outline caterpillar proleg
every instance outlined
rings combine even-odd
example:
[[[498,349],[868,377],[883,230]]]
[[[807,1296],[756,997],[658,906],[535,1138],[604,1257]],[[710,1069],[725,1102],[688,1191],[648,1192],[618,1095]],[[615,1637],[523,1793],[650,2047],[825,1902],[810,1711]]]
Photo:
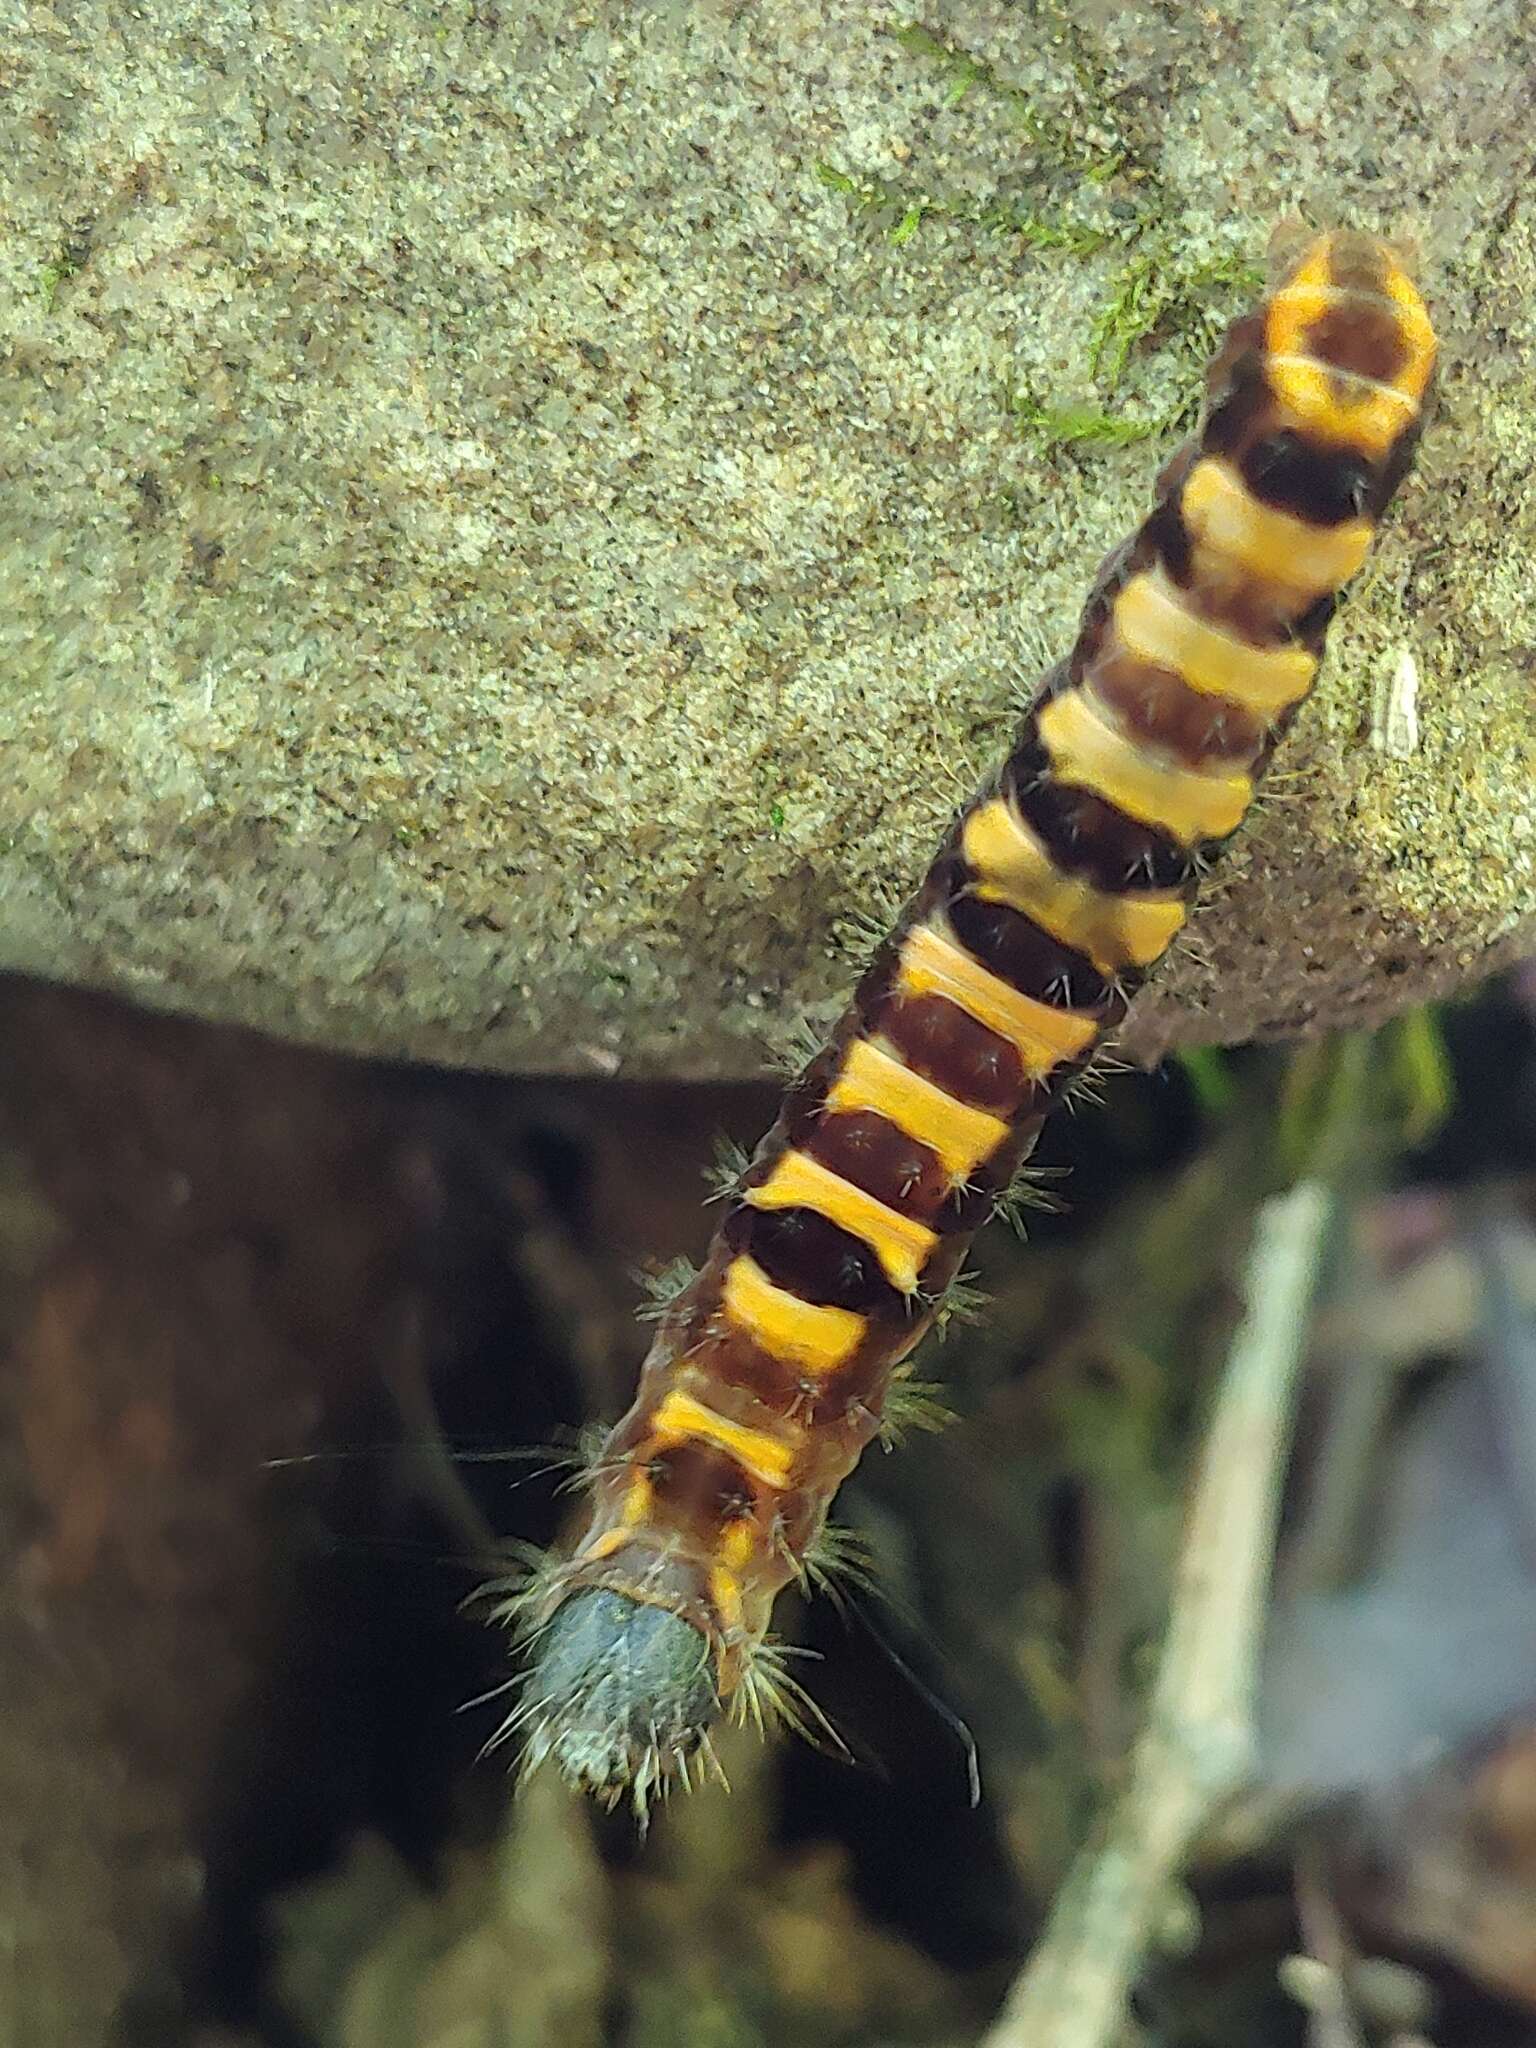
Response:
[[[593,1471],[590,1516],[573,1550],[505,1606],[530,1635],[531,1673],[507,1734],[521,1728],[529,1765],[548,1759],[603,1800],[647,1799],[689,1765],[721,1711],[757,1711],[780,1671],[767,1634],[775,1596],[806,1570],[835,1492],[879,1428],[893,1378],[928,1328],[970,1242],[1033,1147],[1041,1125],[1121,1020],[1131,994],[1179,932],[1208,858],[1240,825],[1275,746],[1313,684],[1339,591],[1357,571],[1411,458],[1434,368],[1435,340],[1419,293],[1385,244],[1337,232],[1306,247],[1258,309],[1231,327],[1211,367],[1202,426],[1161,471],[1150,516],[1099,568],[1071,653],[1047,674],[1005,760],[965,807],[826,1044],[789,1089],[779,1118],[729,1196],[705,1266],[662,1319],[633,1404],[606,1441]]]

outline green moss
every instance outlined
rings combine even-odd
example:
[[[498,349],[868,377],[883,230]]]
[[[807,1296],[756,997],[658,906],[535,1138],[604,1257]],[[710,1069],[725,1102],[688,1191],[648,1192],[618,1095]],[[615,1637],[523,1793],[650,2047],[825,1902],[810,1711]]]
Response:
[[[1262,272],[1234,253],[1181,266],[1161,238],[1136,252],[1115,280],[1110,296],[1091,323],[1087,360],[1089,375],[1107,395],[1120,387],[1137,344],[1156,336],[1191,365],[1183,399],[1160,417],[1150,420],[1098,412],[1091,408],[1016,408],[1027,425],[1049,427],[1051,439],[1113,448],[1193,424],[1204,386],[1196,372],[1208,358],[1224,325],[1262,286]]]
[[[52,261],[44,265],[39,273],[38,291],[45,313],[52,314],[55,309],[58,293],[64,283],[78,274],[82,266],[81,260],[66,248]]]
[[[1455,1103],[1454,1077],[1437,1010],[1428,1006],[1407,1011],[1384,1027],[1378,1035],[1389,1109],[1395,1116],[1404,1141],[1413,1146],[1424,1142],[1446,1121]]]
[[[1156,272],[1152,256],[1140,253],[1122,271],[1108,300],[1094,319],[1090,333],[1088,364],[1091,373],[1112,389],[1118,383],[1134,343],[1152,331],[1166,298],[1153,287]]]
[[[1086,256],[1114,240],[1111,230],[1082,223],[1048,220],[1015,203],[995,200],[980,205],[974,212],[958,208],[952,209],[951,218],[972,220],[982,231],[1001,236],[1014,236],[1033,248]]]
[[[1237,1090],[1230,1063],[1222,1051],[1213,1047],[1196,1047],[1177,1052],[1174,1057],[1191,1086],[1199,1107],[1207,1117],[1214,1119],[1226,1114],[1235,1104]]]
[[[1214,329],[1259,291],[1264,281],[1260,270],[1233,254],[1181,267],[1161,238],[1136,253],[1117,278],[1110,297],[1092,323],[1088,356],[1089,372],[1110,391],[1118,385],[1137,342],[1159,333],[1202,358],[1208,353]]]
[[[906,208],[901,219],[891,232],[891,241],[899,247],[911,238],[921,221],[925,209],[922,202],[911,202]]]
[[[1097,183],[1105,183],[1127,166],[1130,150],[1116,141],[1101,145],[1082,122],[1043,114],[1024,91],[1002,80],[990,64],[916,22],[896,32],[896,40],[907,52],[935,63],[946,81],[945,105],[956,107],[974,85],[1000,101],[1040,158]],[[1081,91],[1096,98],[1093,83],[1079,67],[1073,67]],[[1100,100],[1093,110],[1102,117],[1109,114],[1108,104]]]
[[[1025,393],[1011,394],[1008,406],[1023,427],[1047,445],[1101,450],[1121,448],[1157,436],[1169,426],[1169,420],[1110,413],[1090,404],[1057,406],[1044,404]]]
[[[918,24],[911,24],[896,33],[896,40],[908,51],[935,59],[951,77],[945,104],[957,106],[973,83],[981,82],[996,90],[995,74],[989,66],[942,40]]]
[[[886,231],[893,244],[901,247],[911,240],[925,218],[932,217],[970,226],[994,236],[1011,236],[1036,249],[1086,255],[1112,241],[1111,230],[1093,224],[1048,218],[1019,203],[969,195],[944,197],[930,193],[916,193],[897,183],[872,176],[856,176],[822,160],[814,167],[821,184],[847,198],[860,215],[883,215],[891,219]]]
[[[846,198],[859,215],[881,217],[893,246],[906,246],[930,217],[1017,239],[1032,248],[1086,257],[1118,241],[1132,250],[1089,328],[1085,365],[1089,379],[1107,396],[1119,389],[1138,345],[1154,337],[1195,362],[1208,355],[1219,328],[1263,284],[1260,271],[1235,251],[1183,262],[1143,204],[1135,204],[1120,218],[1098,222],[1048,216],[1027,202],[965,192],[940,194],[819,162],[815,170],[823,185]],[[992,66],[916,23],[895,37],[904,49],[939,66],[948,81],[943,103],[954,108],[975,85],[1002,102],[1044,160],[1092,185],[1104,184],[1131,161],[1128,144],[1105,149],[1083,142],[1082,123],[1055,123],[1039,113],[1023,90],[1003,82]],[[1047,445],[1104,450],[1122,448],[1186,424],[1198,406],[1199,381],[1189,379],[1189,397],[1173,410],[1154,416],[1121,415],[1090,403],[1056,405],[1031,396],[1010,396],[1009,406],[1022,425]],[[1104,81],[1087,61],[1080,33],[1065,19],[1059,23],[1086,117],[1113,126],[1115,117]]]
[[[1297,1048],[1287,1063],[1277,1121],[1277,1146],[1282,1163],[1291,1173],[1326,1170],[1317,1164],[1320,1153],[1352,1158],[1363,1152],[1393,1154],[1428,1139],[1450,1113],[1454,1100],[1452,1072],[1437,1014],[1428,1006],[1404,1012],[1375,1032],[1344,1033]]]

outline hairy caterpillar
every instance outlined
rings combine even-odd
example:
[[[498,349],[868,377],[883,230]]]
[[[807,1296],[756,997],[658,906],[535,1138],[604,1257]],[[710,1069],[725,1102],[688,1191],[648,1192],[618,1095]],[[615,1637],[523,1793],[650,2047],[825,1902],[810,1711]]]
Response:
[[[1363,564],[1374,529],[1409,465],[1434,367],[1435,340],[1419,294],[1387,247],[1352,233],[1313,241],[1258,309],[1231,327],[1211,368],[1201,429],[1162,470],[1151,516],[1099,569],[1071,655],[1048,673],[1005,761],[963,810],[829,1041],[789,1089],[780,1117],[733,1189],[705,1267],[664,1314],[634,1401],[593,1464],[591,1515],[576,1547],[505,1605],[533,1639],[527,1693],[504,1733],[526,1728],[528,1765],[553,1757],[570,1779],[609,1801],[629,1793],[639,1807],[689,1764],[721,1710],[758,1712],[779,1671],[768,1630],[775,1595],[807,1571],[833,1495],[879,1428],[893,1376],[932,1323],[973,1234],[1008,1189],[1042,1124],[1123,1016],[1130,995],[1181,928],[1206,859],[1242,822],[1261,771],[1314,679],[1339,591]]]

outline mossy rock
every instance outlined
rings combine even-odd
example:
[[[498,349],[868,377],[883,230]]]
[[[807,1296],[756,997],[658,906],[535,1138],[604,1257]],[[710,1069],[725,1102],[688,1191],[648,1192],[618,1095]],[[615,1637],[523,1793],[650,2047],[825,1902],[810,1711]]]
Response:
[[[507,1069],[746,1075],[801,1015],[830,1016],[853,977],[846,921],[905,893],[976,768],[998,752],[1031,663],[1064,643],[1097,557],[1137,520],[1215,324],[1235,310],[1279,213],[1411,234],[1446,345],[1442,411],[1265,810],[1137,1025],[1136,1048],[1374,1020],[1477,975],[1536,935],[1536,492],[1536,271],[1528,119],[1533,53],[1516,11],[1323,0],[1221,20],[1208,12],[947,6],[926,17],[771,0],[748,9],[362,4],[263,8],[169,0],[136,38],[99,0],[38,23],[2,56],[10,148],[0,214],[8,405],[0,519],[5,715],[0,733],[0,964],[348,1049]],[[1418,745],[1403,758],[1371,743],[1374,704],[1406,654],[1420,673]]]

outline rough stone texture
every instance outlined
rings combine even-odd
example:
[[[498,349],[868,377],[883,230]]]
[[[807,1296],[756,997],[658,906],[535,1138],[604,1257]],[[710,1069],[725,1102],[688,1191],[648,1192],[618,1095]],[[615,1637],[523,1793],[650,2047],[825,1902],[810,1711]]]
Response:
[[[421,1535],[422,1485],[386,1456],[319,1460],[320,1487],[299,1476],[313,1447],[378,1444],[363,1418],[403,1414],[382,1391],[438,1371],[443,1395],[493,1357],[500,1442],[529,1415],[546,1439],[568,1354],[544,1339],[513,1258],[526,1234],[514,1195],[520,1130],[539,1087],[349,1062],[0,976],[0,1900],[0,2043],[12,2048],[238,2048],[247,2035],[196,2023],[253,1999],[265,1955],[255,1922],[261,1886],[312,1870],[363,1825],[438,1835],[485,1730],[455,1710],[504,1671],[504,1646],[480,1622],[458,1624],[484,1645],[456,1675],[452,1614],[469,1574],[435,1571],[422,1598],[385,1565],[405,1530]],[[395,1712],[430,1740],[404,1769]],[[590,1325],[616,1308],[592,1285],[581,1302]],[[355,1485],[356,1521],[330,1519]],[[334,1567],[357,1535],[352,1569]]]
[[[1138,517],[1157,449],[1085,454],[1020,438],[1005,389],[1059,404],[1093,398],[1089,333],[1128,261],[1150,257],[1154,276],[1260,255],[1274,219],[1295,208],[1415,236],[1446,345],[1442,417],[1290,757],[1303,771],[1234,856],[1232,880],[1141,1021],[1138,1046],[1377,1018],[1530,942],[1536,917],[1536,494],[1536,236],[1531,32],[1521,0],[1309,0],[1281,9],[944,5],[925,24],[993,69],[983,77],[899,41],[900,7],[409,4],[308,3],[36,6],[0,53],[6,143],[0,229],[6,415],[0,433],[0,963],[347,1048],[506,1068],[744,1075],[803,1010],[829,1015],[851,978],[838,922],[901,893],[922,868],[945,809],[1002,740],[1021,662],[1064,640],[1097,555]],[[1246,294],[1236,283],[1197,290],[1136,346],[1110,408],[1166,412],[1192,384],[1198,314],[1224,318]],[[1121,242],[1082,256],[956,218],[995,197],[1043,218],[1112,222]],[[1423,673],[1418,750],[1399,760],[1369,745],[1371,699],[1405,648]],[[898,190],[863,210],[817,177],[819,161]],[[1070,159],[1121,142],[1133,163],[1095,186]]]

